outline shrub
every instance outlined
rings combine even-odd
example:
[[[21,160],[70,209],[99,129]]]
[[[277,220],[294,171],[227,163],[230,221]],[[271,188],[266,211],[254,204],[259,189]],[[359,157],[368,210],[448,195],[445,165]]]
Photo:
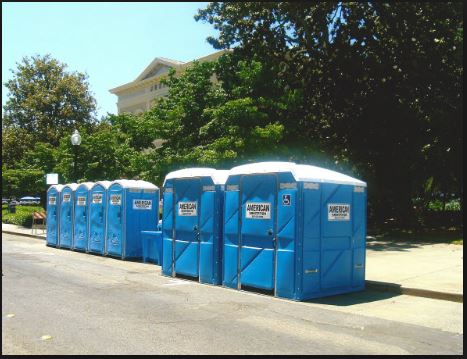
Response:
[[[25,227],[32,228],[32,213],[35,211],[40,212],[44,212],[44,209],[40,206],[16,206],[16,213],[9,213],[7,209],[2,206],[2,222],[5,223],[19,225]]]

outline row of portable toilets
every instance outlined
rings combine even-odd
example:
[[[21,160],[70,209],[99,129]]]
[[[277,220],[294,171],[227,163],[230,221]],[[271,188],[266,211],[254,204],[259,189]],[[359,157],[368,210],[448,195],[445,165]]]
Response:
[[[343,174],[318,167],[287,162],[262,162],[235,167],[228,171],[205,168],[190,168],[172,172],[166,176],[163,186],[162,229],[158,232],[159,188],[145,181],[123,180],[52,186],[48,192],[48,220],[47,241],[48,245],[119,257],[139,259],[144,257],[144,246],[157,255],[155,262],[162,266],[162,274],[168,276],[182,275],[197,278],[199,282],[239,289],[253,288],[268,291],[279,297],[301,300],[363,290],[365,285],[366,183]]]

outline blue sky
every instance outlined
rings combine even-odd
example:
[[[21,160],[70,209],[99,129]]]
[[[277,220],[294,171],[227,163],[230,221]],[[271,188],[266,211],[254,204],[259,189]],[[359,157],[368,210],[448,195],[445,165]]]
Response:
[[[107,113],[117,113],[116,105],[117,97],[107,91],[112,88],[134,80],[155,57],[164,57],[186,62],[207,55],[216,51],[207,43],[206,38],[217,33],[210,24],[195,21],[193,17],[199,8],[205,8],[208,2],[174,3],[24,3],[2,3],[2,107],[6,103],[7,91],[3,83],[13,77],[9,69],[14,69],[24,56],[51,54],[56,59],[67,64],[69,71],[86,72],[89,76],[90,89],[96,99],[98,118]]]

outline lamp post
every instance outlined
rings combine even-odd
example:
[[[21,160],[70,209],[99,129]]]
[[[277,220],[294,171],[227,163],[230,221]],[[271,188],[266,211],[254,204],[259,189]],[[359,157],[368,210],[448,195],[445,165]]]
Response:
[[[77,182],[77,170],[76,172],[77,166],[76,167],[77,162],[77,153],[78,147],[81,143],[81,137],[78,131],[79,130],[75,130],[71,137],[71,142],[73,146],[74,157],[73,166],[73,171],[74,181]]]

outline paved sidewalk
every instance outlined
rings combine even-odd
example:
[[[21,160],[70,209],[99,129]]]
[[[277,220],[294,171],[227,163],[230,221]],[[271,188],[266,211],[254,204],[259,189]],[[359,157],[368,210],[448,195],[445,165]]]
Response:
[[[368,238],[366,257],[366,279],[368,288],[424,297],[449,300],[463,303],[463,245],[458,245],[439,243],[435,244],[425,243],[414,243],[403,241],[375,241]],[[45,235],[39,229],[37,235],[32,235],[32,230],[19,226],[2,223],[2,232],[25,235],[45,239]]]
[[[10,224],[8,224],[2,223],[2,232],[25,235],[43,239],[47,238],[46,237],[46,233],[41,229],[34,229],[34,233],[31,228],[26,228],[21,226]]]
[[[399,292],[400,293],[463,302],[463,245],[458,245],[442,243],[417,243],[402,241],[395,242],[391,241],[377,241],[367,240],[367,256],[366,271],[367,287]]]

